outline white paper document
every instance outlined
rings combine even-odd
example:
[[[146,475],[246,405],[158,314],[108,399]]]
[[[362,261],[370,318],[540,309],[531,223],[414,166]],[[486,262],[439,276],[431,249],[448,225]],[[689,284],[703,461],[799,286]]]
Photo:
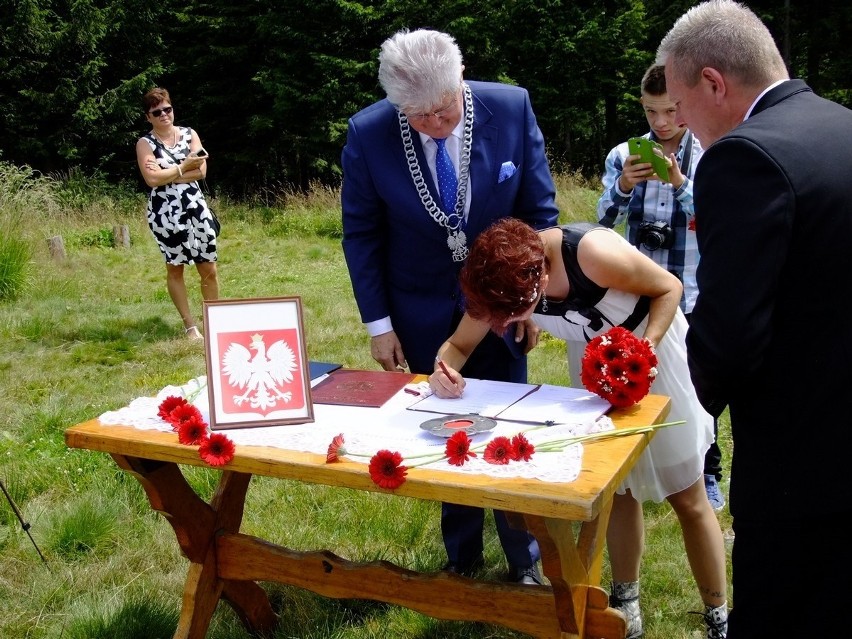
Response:
[[[537,389],[536,385],[465,378],[466,383],[464,391],[460,398],[452,399],[441,399],[434,394],[410,406],[409,410],[432,412],[443,414],[476,414],[488,417],[494,417],[529,393]]]
[[[476,414],[502,420],[526,423],[557,424],[573,424],[593,421],[608,411],[611,406],[608,402],[586,390],[560,386],[524,384],[474,379],[468,378],[462,397],[455,399],[441,399],[434,394],[409,406],[409,410],[431,412],[442,414]]]
[[[560,424],[575,424],[593,421],[608,411],[611,407],[610,403],[593,393],[582,389],[544,384],[501,412],[497,418],[505,420]]]

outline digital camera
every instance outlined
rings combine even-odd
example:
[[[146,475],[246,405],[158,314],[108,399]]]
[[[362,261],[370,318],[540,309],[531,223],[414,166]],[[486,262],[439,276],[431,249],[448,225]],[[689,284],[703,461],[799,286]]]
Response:
[[[641,222],[636,237],[636,245],[644,248],[649,251],[654,251],[658,249],[671,249],[674,245],[674,231],[668,223],[661,221],[653,222]]]

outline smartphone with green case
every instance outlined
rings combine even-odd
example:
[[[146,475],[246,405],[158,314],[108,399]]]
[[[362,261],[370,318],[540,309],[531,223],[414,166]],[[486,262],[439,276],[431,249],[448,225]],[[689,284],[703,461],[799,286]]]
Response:
[[[629,155],[640,155],[639,162],[652,164],[654,172],[662,181],[669,182],[669,177],[668,173],[669,163],[663,152],[662,145],[647,138],[643,137],[636,137],[628,139],[628,145]]]

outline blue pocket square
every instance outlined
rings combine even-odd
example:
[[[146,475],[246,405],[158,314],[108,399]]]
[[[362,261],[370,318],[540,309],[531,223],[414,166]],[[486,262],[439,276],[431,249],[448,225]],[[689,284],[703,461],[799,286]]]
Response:
[[[498,184],[504,181],[513,175],[516,171],[516,167],[512,161],[506,161],[501,165],[498,178]]]

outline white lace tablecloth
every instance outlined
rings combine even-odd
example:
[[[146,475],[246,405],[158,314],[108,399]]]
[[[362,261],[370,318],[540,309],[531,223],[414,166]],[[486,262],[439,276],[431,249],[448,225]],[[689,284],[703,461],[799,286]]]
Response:
[[[537,445],[577,435],[614,429],[614,423],[606,416],[584,423],[537,427],[519,423],[499,421],[493,430],[472,436],[474,449],[478,456],[457,467],[442,459],[424,463],[429,458],[419,457],[430,452],[442,457],[447,440],[419,428],[421,423],[439,416],[432,413],[405,410],[420,399],[401,390],[380,408],[375,408],[314,404],[314,422],[303,424],[221,430],[236,444],[244,446],[267,446],[325,455],[333,438],[341,433],[344,437],[349,460],[367,462],[380,448],[398,452],[403,456],[403,466],[415,465],[450,472],[481,474],[496,477],[512,477],[564,483],[575,480],[581,470],[583,449],[581,444],[573,444],[558,452],[536,452],[529,462],[511,462],[505,465],[488,464],[483,458],[484,445],[493,437],[501,435],[511,437],[522,431],[530,442]],[[154,397],[137,398],[124,408],[102,414],[98,420],[104,425],[123,425],[145,430],[173,431],[171,425],[157,416],[158,407],[162,400],[171,395],[190,397],[197,392],[193,402],[209,423],[209,401],[206,389],[206,378],[201,376],[182,386],[166,386]]]

